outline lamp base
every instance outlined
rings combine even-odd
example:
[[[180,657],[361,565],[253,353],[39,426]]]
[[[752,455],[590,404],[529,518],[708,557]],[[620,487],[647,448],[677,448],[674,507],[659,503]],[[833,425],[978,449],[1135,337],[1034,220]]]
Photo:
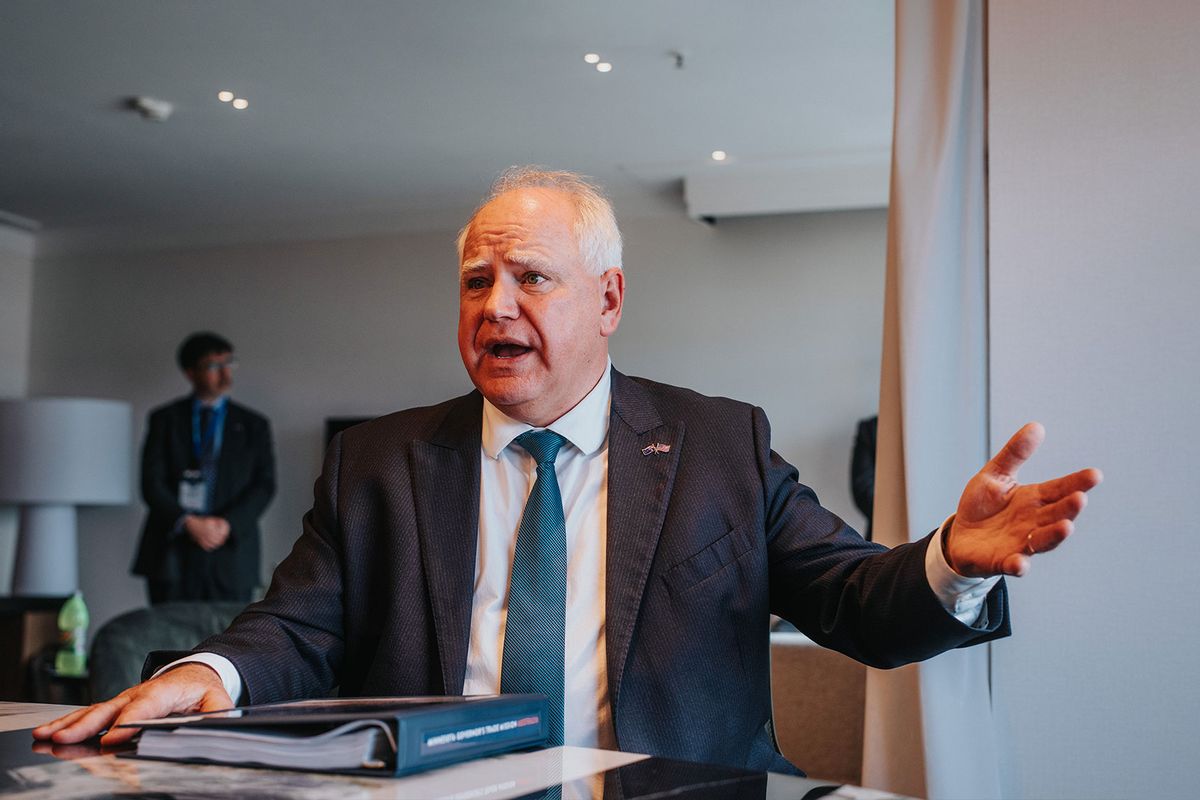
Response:
[[[13,581],[13,594],[19,596],[71,596],[78,587],[78,571],[76,509],[71,505],[23,505],[20,510],[17,545]]]

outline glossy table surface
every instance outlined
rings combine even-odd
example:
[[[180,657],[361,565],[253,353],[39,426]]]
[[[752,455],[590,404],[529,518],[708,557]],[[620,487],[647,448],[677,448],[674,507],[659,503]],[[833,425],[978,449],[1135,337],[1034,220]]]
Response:
[[[33,742],[29,729],[69,711],[69,706],[0,702],[0,793],[4,798],[78,800],[112,796],[168,798],[336,798],[343,800],[374,798],[445,798],[449,800],[506,800],[513,797],[630,799],[669,796],[676,799],[741,798],[760,800],[815,800],[824,796],[833,800],[882,800],[896,795],[772,773],[757,773],[717,766],[667,760],[636,754],[572,747],[560,747],[481,759],[402,778],[377,778],[161,762],[128,758],[87,745],[57,746]]]

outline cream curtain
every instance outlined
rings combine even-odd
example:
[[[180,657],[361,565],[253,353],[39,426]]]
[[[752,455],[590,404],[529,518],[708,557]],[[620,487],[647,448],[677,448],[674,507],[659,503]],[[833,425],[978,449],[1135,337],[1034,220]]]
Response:
[[[954,510],[962,487],[988,456],[984,28],[983,0],[896,0],[895,109],[874,530],[876,538],[888,546],[922,537]],[[987,645],[948,653],[923,664],[889,672],[872,670],[868,677],[863,774],[864,785],[931,798],[999,798],[996,734],[991,714]]]

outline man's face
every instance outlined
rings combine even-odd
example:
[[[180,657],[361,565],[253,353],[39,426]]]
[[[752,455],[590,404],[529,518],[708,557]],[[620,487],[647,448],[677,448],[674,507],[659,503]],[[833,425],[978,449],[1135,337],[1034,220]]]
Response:
[[[622,271],[616,267],[599,276],[587,272],[573,230],[575,211],[571,196],[554,189],[533,188],[509,191],[484,206],[474,218],[465,239],[460,274],[460,310],[458,340],[461,357],[474,384],[488,400],[512,417],[535,426],[545,426],[573,408],[599,381],[607,361],[607,339],[619,324],[624,288]]]
[[[192,385],[194,392],[202,401],[215,400],[228,392],[232,386],[234,359],[232,352],[206,354],[191,368],[184,371]]]

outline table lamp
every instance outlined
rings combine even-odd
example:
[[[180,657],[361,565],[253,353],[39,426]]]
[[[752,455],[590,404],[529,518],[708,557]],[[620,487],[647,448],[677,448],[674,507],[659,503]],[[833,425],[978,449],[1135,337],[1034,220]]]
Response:
[[[25,596],[66,596],[78,589],[76,505],[120,505],[129,503],[132,438],[131,409],[127,402],[84,398],[27,398],[0,400],[0,504],[20,506],[17,546],[13,580],[13,594]]]

